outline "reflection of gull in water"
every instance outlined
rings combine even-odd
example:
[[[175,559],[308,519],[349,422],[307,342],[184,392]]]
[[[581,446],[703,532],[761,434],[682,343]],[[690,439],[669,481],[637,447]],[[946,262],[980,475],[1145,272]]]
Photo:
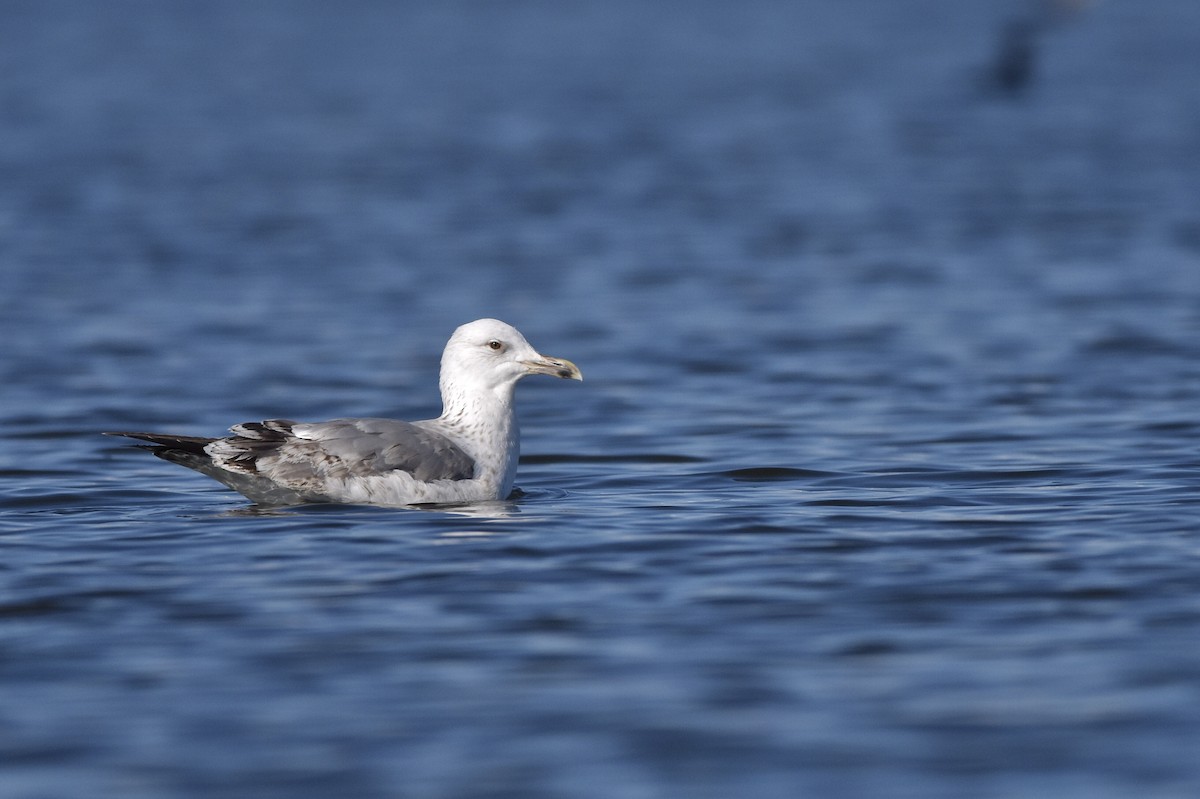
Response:
[[[232,437],[208,438],[137,432],[110,433],[151,442],[154,455],[206,474],[262,505],[285,505],[312,502],[330,502],[395,506],[504,500],[512,490],[519,452],[519,434],[513,408],[514,386],[519,379],[532,373],[581,380],[581,373],[572,362],[538,354],[514,327],[493,319],[482,319],[457,328],[442,355],[440,383],[444,409],[439,418],[414,422],[370,418],[342,419],[313,424],[279,420],[239,424],[231,428]]]
[[[436,538],[450,540],[489,537],[499,534],[503,527],[463,527],[462,523],[467,520],[477,520],[483,522],[494,522],[523,516],[523,511],[517,503],[510,499],[454,504],[420,504],[405,506],[410,509],[445,517],[445,521],[433,521]],[[243,518],[247,517],[258,518],[268,517],[305,518],[309,511],[318,511],[323,519],[325,513],[376,510],[382,512],[388,510],[383,506],[372,508],[361,505],[294,505],[288,506],[255,504],[228,509],[214,514],[218,517]]]

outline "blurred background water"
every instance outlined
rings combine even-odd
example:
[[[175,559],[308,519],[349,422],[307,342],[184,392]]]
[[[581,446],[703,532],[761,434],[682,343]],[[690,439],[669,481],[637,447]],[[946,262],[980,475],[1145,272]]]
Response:
[[[0,23],[0,797],[566,797],[1186,797],[1200,794],[1200,499],[1200,91],[1200,5],[1192,1],[1061,3],[836,0],[719,2],[118,3],[5,2]],[[454,326],[483,315],[512,321],[541,349],[579,362],[587,383],[527,380],[517,392],[525,435],[518,498],[460,513],[321,506],[262,513],[218,485],[96,435],[109,428],[212,434],[244,419],[436,415],[436,359]]]

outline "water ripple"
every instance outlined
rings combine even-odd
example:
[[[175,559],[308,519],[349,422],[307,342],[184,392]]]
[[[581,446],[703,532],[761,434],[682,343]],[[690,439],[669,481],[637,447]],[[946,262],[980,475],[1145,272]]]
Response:
[[[178,5],[21,4],[0,25],[0,237],[5,285],[0,295],[0,786],[27,796],[546,797],[1048,796],[1095,799],[1200,795],[1197,759],[1200,321],[1195,2],[1059,3],[1054,26],[1026,41],[1036,65],[1023,88],[998,97],[993,65],[1012,43],[996,5],[790,2],[521,4],[364,3]],[[97,430],[147,428],[210,435],[244,419],[436,415],[438,352],[454,325],[486,314],[508,319],[588,375],[576,392],[531,378],[517,392],[523,436],[517,493],[507,501],[449,508],[255,507],[209,480],[99,437]]]

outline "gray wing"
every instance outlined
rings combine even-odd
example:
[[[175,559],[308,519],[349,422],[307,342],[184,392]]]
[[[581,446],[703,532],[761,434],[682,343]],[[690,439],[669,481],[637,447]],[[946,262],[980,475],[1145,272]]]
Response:
[[[361,419],[342,419],[312,424],[293,424],[288,438],[278,445],[276,469],[285,465],[302,466],[328,474],[337,473],[353,476],[376,474],[391,471],[403,471],[422,481],[471,479],[474,475],[475,464],[472,459],[451,440],[418,424],[386,419],[365,418]]]

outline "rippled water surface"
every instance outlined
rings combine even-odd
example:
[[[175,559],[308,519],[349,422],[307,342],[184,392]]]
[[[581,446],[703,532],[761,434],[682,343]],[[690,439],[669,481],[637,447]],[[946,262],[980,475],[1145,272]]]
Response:
[[[744,3],[12,4],[0,35],[0,797],[565,797],[1184,797],[1200,795],[1200,94],[1200,4],[1103,2],[1043,20],[1027,83],[995,71],[1004,25],[1033,7],[1000,3],[754,2]],[[239,420],[436,415],[436,359],[452,328],[482,315],[516,323],[541,350],[577,361],[586,383],[528,379],[517,391],[524,434],[518,496],[506,502],[438,511],[316,506],[271,511],[97,432],[141,428],[210,436]]]

